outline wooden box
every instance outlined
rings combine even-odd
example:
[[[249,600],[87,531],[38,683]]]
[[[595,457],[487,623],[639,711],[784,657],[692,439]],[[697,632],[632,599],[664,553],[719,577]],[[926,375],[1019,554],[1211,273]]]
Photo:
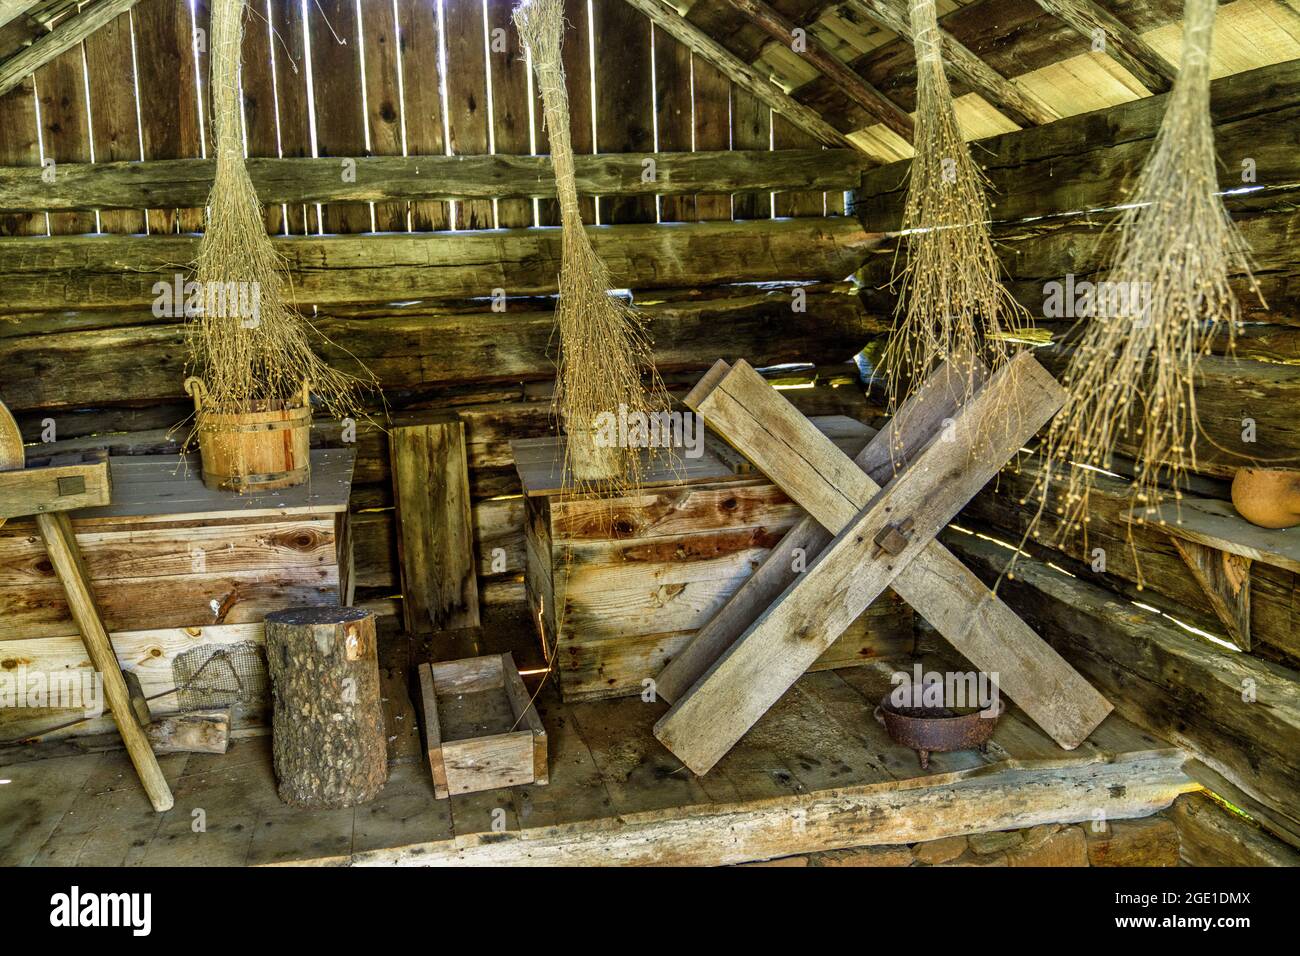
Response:
[[[547,735],[510,653],[422,665],[418,668],[429,758],[436,797],[442,800],[452,795],[527,784],[548,783]]]
[[[328,449],[312,452],[312,476],[309,483],[289,489],[245,495],[210,490],[202,484],[198,459],[167,455],[108,458],[113,495],[109,504],[72,511],[70,515],[99,609],[124,672],[135,674],[155,716],[187,708],[203,697],[205,706],[232,705],[234,729],[262,727],[269,702],[263,651],[263,619],[268,612],[298,605],[349,603],[351,551],[347,512],[355,450]],[[92,667],[33,520],[13,517],[0,528],[0,667],[72,678]],[[79,711],[0,707],[0,741],[93,734],[113,729],[108,716],[74,723]],[[229,695],[239,699],[217,701],[214,695]]]
[[[641,694],[646,686],[734,592],[804,512],[731,448],[709,439],[703,457],[651,464],[638,495],[563,495],[560,474],[564,446],[553,437],[511,442],[526,498],[526,592],[549,659],[557,666],[564,700],[575,701]],[[888,590],[820,658],[813,669],[837,668],[910,652],[914,644],[911,609]],[[813,419],[844,452],[856,456],[873,432],[860,422],[839,415]]]

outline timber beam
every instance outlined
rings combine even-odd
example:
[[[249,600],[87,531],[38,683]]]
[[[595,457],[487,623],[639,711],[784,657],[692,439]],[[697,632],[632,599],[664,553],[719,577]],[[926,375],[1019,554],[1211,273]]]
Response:
[[[96,31],[133,7],[139,0],[100,0],[63,20],[51,31],[0,64],[0,96],[18,85],[27,76],[60,54],[79,43]]]
[[[1104,39],[1104,52],[1127,70],[1152,93],[1164,93],[1171,89],[1177,70],[1155,51],[1134,31],[1092,0],[1036,0],[1043,9],[1062,20],[1079,33],[1093,41],[1100,34]]]
[[[913,137],[914,125],[909,115],[825,48],[814,36],[798,27],[791,21],[762,0],[727,0],[732,6],[776,41],[794,50],[803,57],[870,115],[910,143]]]

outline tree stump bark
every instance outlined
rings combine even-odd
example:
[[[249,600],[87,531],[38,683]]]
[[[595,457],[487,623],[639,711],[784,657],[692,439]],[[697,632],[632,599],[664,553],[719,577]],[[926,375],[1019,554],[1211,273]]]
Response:
[[[387,781],[387,753],[377,659],[374,618],[371,612],[349,607],[325,606],[288,609],[266,616],[266,648],[273,693],[273,755],[280,799],[291,806],[314,809],[347,807],[366,802],[376,796]]]

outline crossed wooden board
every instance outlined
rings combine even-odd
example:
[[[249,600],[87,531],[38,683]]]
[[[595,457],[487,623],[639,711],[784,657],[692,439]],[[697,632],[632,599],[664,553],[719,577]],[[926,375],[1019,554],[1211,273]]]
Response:
[[[997,685],[1064,749],[1078,747],[1113,707],[935,538],[937,534],[1060,407],[1065,394],[1048,372],[1028,353],[1022,353],[989,377],[976,359],[954,360],[939,368],[853,461],[843,454],[748,364],[717,362],[684,401],[808,513],[723,607],[656,679],[656,692],[673,705],[654,727],[655,736],[694,773],[705,774],[759,719],[863,610],[890,585],[980,670],[997,676]]]

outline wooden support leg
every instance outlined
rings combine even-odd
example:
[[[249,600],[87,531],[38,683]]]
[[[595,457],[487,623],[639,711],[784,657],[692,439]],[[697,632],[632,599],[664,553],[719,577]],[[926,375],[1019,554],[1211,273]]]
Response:
[[[656,695],[671,703],[676,702],[796,578],[800,568],[807,568],[834,536],[814,517],[808,515],[790,530],[749,578],[655,679]],[[932,435],[957,413],[960,395],[983,382],[987,372],[981,361],[966,359],[943,364],[903,405],[884,430],[880,431],[859,454],[854,462],[878,484],[883,485],[928,442]],[[720,361],[709,374],[724,373],[731,369]],[[701,385],[691,395],[702,398]]]
[[[1251,559],[1176,536],[1170,535],[1171,540],[1203,591],[1234,642],[1244,651],[1251,651]]]
[[[66,512],[37,514],[35,517],[56,574],[62,584],[72,616],[78,627],[93,665],[102,677],[105,698],[134,767],[155,810],[162,813],[173,806],[173,797],[143,728],[136,719],[130,692],[93,598],[70,521]]]

